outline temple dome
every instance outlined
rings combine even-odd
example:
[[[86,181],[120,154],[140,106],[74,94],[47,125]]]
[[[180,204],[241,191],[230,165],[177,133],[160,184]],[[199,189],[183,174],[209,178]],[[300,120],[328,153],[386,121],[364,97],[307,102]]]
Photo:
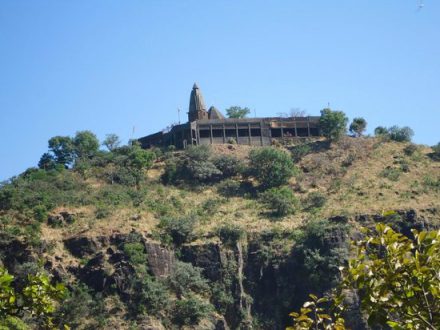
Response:
[[[208,118],[211,119],[223,119],[225,118],[221,112],[216,108],[213,106],[211,106],[208,111]]]

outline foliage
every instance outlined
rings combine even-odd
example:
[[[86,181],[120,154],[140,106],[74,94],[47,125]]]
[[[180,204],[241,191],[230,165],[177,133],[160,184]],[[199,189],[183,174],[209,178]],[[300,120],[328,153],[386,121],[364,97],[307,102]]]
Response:
[[[192,239],[194,229],[197,219],[192,215],[182,217],[178,218],[172,217],[165,217],[161,218],[158,227],[162,230],[164,234],[170,238],[175,245],[180,245]],[[162,237],[162,239],[166,239],[166,237]]]
[[[378,136],[392,140],[398,142],[411,142],[411,140],[414,134],[414,131],[410,128],[406,126],[405,127],[401,127],[394,125],[393,127],[387,128],[380,126],[375,129],[375,135]]]
[[[213,310],[213,306],[201,300],[201,299],[191,294],[188,298],[176,301],[174,312],[174,320],[176,324],[183,325],[194,325],[198,323],[201,319],[209,315]]]
[[[312,149],[310,146],[310,145],[304,143],[293,147],[291,150],[292,157],[294,162],[299,162],[301,159],[312,151]]]
[[[156,279],[149,275],[147,274],[132,280],[132,300],[130,306],[136,314],[141,314],[160,315],[160,313],[164,313],[168,308],[170,303],[169,298],[169,293],[165,285],[160,280]]]
[[[318,192],[312,192],[307,195],[305,202],[307,206],[307,209],[311,209],[320,208],[324,206],[327,200],[325,196],[322,193]]]
[[[440,267],[440,231],[425,231],[419,232],[413,230],[414,239],[410,239],[384,224],[377,224],[374,230],[364,229],[365,237],[352,245],[357,255],[349,261],[348,268],[343,269],[343,279],[337,293],[333,294],[331,308],[343,309],[343,290],[359,290],[361,299],[361,308],[368,316],[368,322],[370,326],[386,326],[396,329],[437,329],[440,325],[440,279],[437,272]],[[337,315],[325,317],[325,321],[317,325],[317,318],[311,315],[310,302],[303,305],[307,307],[299,313],[292,314],[295,322],[293,329],[325,329],[334,327],[333,321]]]
[[[383,170],[380,174],[383,177],[388,179],[392,181],[398,181],[401,173],[401,170],[397,168],[394,168],[389,166]]]
[[[406,156],[411,156],[419,150],[418,146],[415,144],[411,143],[407,145],[403,150]]]
[[[25,313],[29,314],[30,317],[41,323],[43,327],[50,329],[56,329],[53,319],[53,315],[56,309],[56,304],[64,298],[66,290],[62,284],[52,285],[48,276],[38,273],[34,275],[29,274],[27,278],[26,284],[21,291],[16,291],[13,287],[14,276],[10,275],[5,268],[0,267],[0,322],[11,317],[19,317]]]
[[[61,164],[65,166],[72,164],[75,155],[74,151],[74,145],[73,141],[70,137],[66,136],[56,136],[51,138],[48,142],[49,150],[52,154],[57,164]]]
[[[98,152],[99,146],[99,141],[94,133],[90,131],[86,130],[77,132],[73,140],[74,150],[76,158],[89,158],[93,156]]]
[[[186,182],[194,184],[195,183],[211,183],[217,181],[222,178],[223,174],[221,170],[219,170],[213,162],[211,150],[208,146],[201,145],[203,146],[191,146],[187,148],[180,158],[171,158],[167,160],[164,173],[161,180],[165,183],[173,183]]]
[[[217,157],[213,159],[213,163],[217,169],[221,171],[223,179],[228,178],[234,177],[238,175],[242,172],[244,166],[240,160],[233,156],[225,155],[221,155],[223,156],[217,156]]]
[[[348,121],[348,119],[343,111],[334,111],[329,108],[324,108],[326,109],[321,110],[320,125],[321,131],[323,135],[331,141],[335,141],[341,138],[345,134]]]
[[[147,260],[144,245],[140,242],[130,242],[124,244],[123,249],[124,252],[132,264],[136,265],[145,264]]]
[[[270,209],[273,215],[281,217],[295,212],[298,205],[298,201],[292,191],[289,187],[276,187],[268,190],[262,193],[260,197],[261,202],[266,205],[266,207]]]
[[[288,183],[288,181],[296,172],[296,168],[293,163],[292,160],[286,152],[270,147],[266,147],[252,150],[249,155],[250,162],[249,169],[249,174],[255,177],[259,181],[261,188],[266,189],[283,185]]]
[[[248,115],[250,114],[251,110],[248,108],[246,107],[232,106],[227,109],[226,108],[226,113],[229,118],[244,118]]]
[[[361,137],[366,128],[367,124],[366,120],[364,118],[358,117],[356,119],[355,117],[349,127],[349,131],[359,137],[360,135]]]
[[[119,147],[121,143],[120,139],[117,135],[112,133],[113,134],[107,134],[103,142],[102,143],[110,152],[114,150]]]
[[[221,239],[222,243],[226,245],[233,246],[244,237],[246,236],[246,232],[243,228],[236,225],[228,224],[222,226],[217,230],[219,238]]]
[[[191,291],[197,293],[202,293],[208,291],[209,287],[208,282],[202,275],[202,269],[198,267],[194,267],[191,263],[187,263],[179,261],[177,261],[173,271],[169,278],[169,282],[171,287],[175,291],[178,296],[182,296],[186,295]]]
[[[407,127],[403,127],[401,128],[397,126],[393,126],[388,129],[388,132],[390,139],[399,142],[410,142],[414,134],[413,130],[411,128]]]
[[[387,128],[382,126],[379,126],[375,128],[374,132],[375,136],[383,136],[388,134],[388,130]]]
[[[39,161],[38,166],[40,169],[49,170],[51,170],[55,168],[57,163],[56,164],[55,158],[52,154],[48,153],[44,153],[41,157]]]

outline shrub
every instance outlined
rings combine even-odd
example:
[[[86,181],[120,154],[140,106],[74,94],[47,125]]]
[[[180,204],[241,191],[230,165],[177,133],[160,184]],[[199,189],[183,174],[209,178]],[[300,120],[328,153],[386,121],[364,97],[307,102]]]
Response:
[[[261,194],[261,201],[271,210],[273,215],[278,216],[284,216],[295,212],[298,204],[298,200],[294,195],[291,189],[287,187],[283,187],[279,188],[272,188]]]
[[[286,152],[270,147],[264,147],[266,148],[255,149],[250,152],[249,157],[250,159],[249,174],[255,177],[259,182],[262,188],[265,189],[276,187],[286,184],[291,177],[296,173],[296,169],[292,161],[292,160]]]
[[[405,155],[410,156],[411,156],[419,149],[417,145],[410,143],[412,144],[407,145],[403,150],[405,154]]]
[[[244,237],[245,237],[246,233],[244,229],[236,225],[228,224],[221,227],[217,230],[219,238],[220,238],[223,243],[224,244],[228,245],[233,246]]]
[[[411,128],[407,127],[403,127],[401,128],[397,126],[393,126],[388,129],[388,132],[390,139],[399,142],[410,142],[414,134],[413,130]]]
[[[311,152],[311,147],[307,144],[301,144],[297,146],[295,146],[291,149],[292,157],[292,158],[294,162],[298,162],[305,156]]]
[[[213,310],[213,306],[201,300],[195,296],[191,294],[187,299],[181,300],[176,301],[174,312],[174,322],[180,325],[194,325],[198,323],[202,318],[207,317]]]
[[[123,250],[125,254],[128,258],[132,264],[137,265],[145,264],[147,260],[146,254],[144,245],[140,242],[132,242],[130,243],[125,243],[123,247]]]
[[[180,245],[192,239],[193,231],[197,220],[191,215],[179,218],[167,217],[161,218],[159,223],[159,227],[165,234],[171,238],[174,244]]]
[[[148,275],[146,275],[141,278],[132,278],[132,299],[130,307],[135,314],[139,314],[162,315],[169,307],[170,301],[169,299],[170,295],[164,283]]]
[[[309,193],[305,201],[308,209],[319,208],[323,207],[325,204],[327,200],[325,196],[319,192],[313,192]]]
[[[401,173],[401,170],[397,169],[398,168],[386,167],[380,174],[381,176],[388,179],[392,181],[398,181]]]
[[[109,217],[112,213],[112,209],[106,205],[98,205],[95,211],[95,215],[96,219],[103,219]]]
[[[388,130],[387,128],[382,126],[379,126],[375,128],[374,132],[375,136],[386,136],[388,134]]]
[[[169,282],[171,287],[175,291],[178,296],[187,295],[191,291],[197,293],[201,293],[205,292],[209,290],[208,281],[203,277],[202,273],[202,269],[198,267],[194,267],[191,263],[187,263],[179,261],[177,261],[173,271],[169,278]]]
[[[213,163],[216,167],[218,169],[222,172],[222,178],[228,178],[233,177],[238,175],[242,172],[243,166],[243,165],[240,160],[235,157],[227,155],[224,155],[214,158]]]

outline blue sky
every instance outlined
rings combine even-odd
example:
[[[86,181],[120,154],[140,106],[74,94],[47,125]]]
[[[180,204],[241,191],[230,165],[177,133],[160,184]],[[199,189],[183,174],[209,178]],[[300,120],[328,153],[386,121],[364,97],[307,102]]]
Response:
[[[233,105],[248,106],[259,116],[270,116],[299,107],[314,116],[329,103],[331,108],[344,111],[349,117],[363,116],[369,122],[369,133],[378,125],[411,126],[415,132],[414,142],[432,145],[440,141],[440,1],[425,0],[423,10],[417,10],[418,0],[273,1],[243,0],[216,1],[166,0],[119,1],[109,0],[46,1],[0,0],[0,180],[6,179],[36,165],[42,153],[46,152],[48,139],[56,135],[73,135],[80,130],[93,130],[101,140],[108,133],[117,133],[125,142],[132,137],[139,137],[159,130],[178,120],[177,109],[181,108],[181,118],[186,117],[192,83],[197,82],[203,93],[207,106],[214,105],[221,110]]]

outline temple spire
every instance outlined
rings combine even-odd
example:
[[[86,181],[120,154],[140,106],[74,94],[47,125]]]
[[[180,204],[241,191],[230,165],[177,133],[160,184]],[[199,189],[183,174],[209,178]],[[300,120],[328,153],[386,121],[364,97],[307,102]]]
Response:
[[[193,88],[191,92],[190,99],[188,118],[190,122],[201,119],[206,119],[208,118],[208,114],[206,110],[206,108],[203,97],[199,88],[196,83],[194,83]]]

